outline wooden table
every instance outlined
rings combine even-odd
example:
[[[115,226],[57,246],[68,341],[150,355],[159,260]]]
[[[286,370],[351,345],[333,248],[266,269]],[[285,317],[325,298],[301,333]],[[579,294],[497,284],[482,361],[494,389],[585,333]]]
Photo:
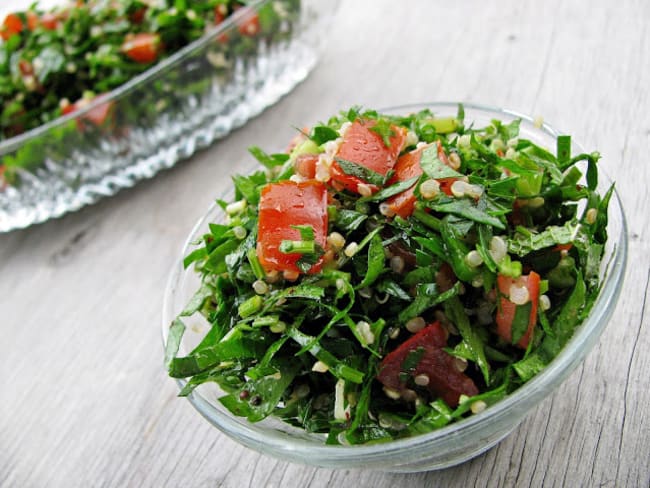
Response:
[[[256,486],[297,487],[356,486],[613,486],[647,487],[650,483],[649,357],[650,203],[650,4],[646,0],[596,1],[426,1],[343,1],[321,62],[311,76],[289,96],[225,140],[155,178],[66,217],[0,237],[0,487],[57,486]],[[397,476],[369,471],[334,471],[279,462],[239,446],[207,423],[186,400],[176,398],[177,387],[163,372],[160,322],[163,291],[170,268],[194,222],[229,184],[228,174],[251,161],[245,148],[252,143],[277,151],[301,123],[314,121],[355,103],[375,108],[432,100],[460,100],[503,106],[542,117],[603,154],[601,167],[616,178],[629,221],[630,259],[621,300],[600,342],[568,381],[501,444],[466,464],[438,472]]]

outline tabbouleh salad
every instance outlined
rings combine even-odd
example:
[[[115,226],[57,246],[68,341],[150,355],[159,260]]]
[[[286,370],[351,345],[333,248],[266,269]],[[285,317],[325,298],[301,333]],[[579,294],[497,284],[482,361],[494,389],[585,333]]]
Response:
[[[480,128],[465,120],[462,105],[456,117],[436,117],[429,109],[401,117],[353,107],[298,134],[284,154],[268,154],[256,146],[249,150],[265,168],[248,175],[234,177],[235,201],[218,201],[226,216],[222,223],[213,222],[184,262],[202,275],[202,284],[184,311],[170,326],[166,356],[170,376],[188,379],[180,395],[188,395],[200,384],[215,381],[224,392],[220,402],[235,415],[256,422],[272,415],[307,431],[326,434],[328,443],[357,444],[395,439],[428,432],[488,408],[532,378],[556,356],[589,312],[599,292],[599,268],[606,240],[607,210],[613,187],[602,195],[596,192],[598,153],[572,155],[570,137],[559,136],[554,154],[519,135],[519,119],[506,124],[498,120]],[[200,344],[186,356],[176,357],[185,328],[182,318],[200,312],[211,326]]]

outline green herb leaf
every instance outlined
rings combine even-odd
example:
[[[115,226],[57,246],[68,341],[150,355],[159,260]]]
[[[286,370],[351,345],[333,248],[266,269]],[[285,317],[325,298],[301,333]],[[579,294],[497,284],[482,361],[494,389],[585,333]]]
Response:
[[[490,384],[490,367],[485,355],[484,345],[479,336],[473,329],[465,312],[462,303],[455,295],[445,302],[445,312],[447,316],[456,326],[473,355],[473,361],[477,364],[483,375],[486,384]]]
[[[204,269],[211,271],[216,274],[219,274],[227,271],[226,256],[236,250],[239,246],[239,242],[233,239],[234,240],[227,240],[211,251],[204,265]]]
[[[470,282],[478,274],[478,270],[469,266],[466,262],[465,258],[469,252],[469,248],[462,240],[463,236],[453,224],[446,218],[441,229],[441,234],[445,248],[445,255],[444,259],[451,265],[455,275],[463,281]]]
[[[376,186],[383,186],[385,177],[379,173],[354,162],[337,157],[334,158],[345,174],[356,177]]]
[[[203,283],[199,289],[195,293],[192,298],[180,314],[180,316],[191,316],[200,309],[203,305],[205,301],[213,295],[213,290],[211,286],[207,283]]]
[[[438,157],[438,150],[437,145],[433,145],[423,150],[420,161],[420,165],[424,173],[430,178],[436,179],[451,178],[461,178],[463,175],[442,162]]]
[[[265,346],[264,342],[242,337],[241,331],[236,331],[230,335],[227,339],[210,346],[206,346],[199,351],[195,351],[185,357],[177,357],[172,359],[168,364],[170,376],[176,378],[185,378],[202,372],[226,360],[258,357],[264,354]]]
[[[571,137],[567,135],[561,135],[557,137],[557,160],[562,168],[570,161],[571,157]]]
[[[292,382],[300,368],[300,363],[291,362],[286,360],[272,361],[273,366],[277,373],[255,380],[249,380],[242,388],[240,392],[220,397],[219,401],[235,415],[247,417],[248,422],[257,422],[262,420],[272,413],[280,401],[285,391]],[[243,391],[247,394],[242,395]]]
[[[183,267],[186,269],[194,262],[204,259],[207,255],[206,247],[202,247],[194,250],[184,258],[183,263]]]
[[[319,146],[331,140],[336,140],[339,136],[337,131],[327,126],[317,125],[313,127],[309,137],[313,142]]]
[[[382,118],[376,120],[376,123],[369,129],[378,134],[382,139],[386,147],[391,147],[391,142],[390,138],[396,135],[392,124],[389,120]]]
[[[568,221],[562,226],[548,226],[542,233],[537,233],[519,226],[512,239],[508,239],[508,251],[519,256],[525,256],[534,251],[557,245],[567,244],[573,242],[580,223],[575,219]]]
[[[260,148],[256,146],[250,146],[248,150],[261,164],[270,169],[276,167],[281,166],[289,159],[289,155],[284,153],[274,154],[268,154]]]
[[[530,321],[530,317],[532,306],[532,302],[529,302],[523,305],[516,306],[515,313],[511,328],[512,336],[512,343],[517,344],[525,334],[527,332]]]
[[[373,285],[384,269],[385,257],[384,248],[381,239],[378,234],[374,234],[370,241],[368,252],[368,266],[367,271],[362,281],[356,287],[356,289],[361,289]]]
[[[178,352],[182,338],[186,328],[185,324],[178,318],[171,323],[169,330],[165,350],[164,365],[169,365]]]
[[[499,219],[490,215],[489,213],[477,206],[473,200],[465,198],[459,199],[452,199],[438,203],[432,202],[427,206],[436,212],[453,214],[475,222],[487,225],[500,229],[505,229],[505,224]]]
[[[359,199],[359,201],[382,201],[387,199],[397,194],[401,193],[414,185],[418,180],[420,176],[416,176],[407,180],[401,181],[393,184],[379,191],[371,196]]]
[[[596,166],[596,160],[591,158],[588,160],[588,164],[586,176],[588,187],[592,191],[596,189],[598,185],[598,172]]]
[[[399,313],[398,318],[399,323],[404,324],[409,320],[420,315],[425,311],[441,303],[444,303],[457,295],[460,290],[460,283],[457,282],[452,288],[444,292],[440,293],[436,284],[432,283],[418,285],[416,289],[416,294],[415,298],[411,304]]]
[[[328,351],[324,349],[317,343],[309,347],[309,352],[319,360],[326,364],[333,375],[339,378],[358,384],[362,383],[364,377],[363,373],[347,365],[340,361],[332,354]],[[313,337],[307,335],[292,327],[287,330],[287,334],[300,345],[304,346],[313,342]]]
[[[574,289],[555,320],[553,322],[552,328],[561,347],[565,345],[571,337],[577,326],[580,322],[580,311],[584,308],[586,301],[586,286],[581,273],[578,272]]]
[[[236,175],[232,177],[236,190],[236,199],[244,198],[250,205],[257,205],[260,197],[260,190],[267,182],[266,176],[264,172],[257,172],[247,176]]]
[[[522,381],[526,382],[536,375],[543,369],[546,367],[547,363],[539,354],[532,354],[527,357],[513,364],[513,368],[520,377]]]
[[[336,219],[336,226],[346,232],[351,232],[356,230],[368,217],[368,215],[362,213],[354,210],[342,209],[337,212]]]

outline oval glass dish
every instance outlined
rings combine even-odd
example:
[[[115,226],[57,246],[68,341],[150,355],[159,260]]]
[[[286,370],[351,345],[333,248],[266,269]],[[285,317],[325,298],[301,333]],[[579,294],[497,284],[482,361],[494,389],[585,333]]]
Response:
[[[96,98],[85,107],[25,133],[0,142],[0,233],[57,217],[108,196],[184,159],[240,126],[292,90],[314,67],[338,2],[320,3],[315,0],[264,0],[251,3],[250,8],[235,13],[204,36],[113,91]],[[257,35],[244,38],[238,31],[238,22],[269,8],[280,9],[282,20]],[[110,114],[100,125],[96,125],[97,114]]]
[[[202,384],[188,396],[190,402],[209,422],[235,440],[257,451],[288,461],[339,469],[361,468],[392,472],[415,472],[446,468],[466,461],[486,451],[505,437],[543,400],[550,395],[571,373],[597,342],[615,307],[621,288],[627,257],[627,232],[625,218],[618,195],[614,193],[609,205],[608,240],[600,268],[601,286],[600,293],[589,315],[566,345],[547,367],[513,393],[481,412],[431,432],[408,438],[367,445],[344,446],[325,444],[326,434],[311,434],[271,417],[257,423],[250,423],[246,419],[233,416],[217,399],[223,394],[215,383]],[[214,204],[199,221],[191,232],[172,271],[165,292],[162,317],[163,343],[167,343],[170,324],[184,308],[200,285],[200,277],[191,267],[185,271],[182,262],[212,222],[219,222],[223,217],[221,207]],[[521,118],[520,135],[542,146],[553,148],[559,133],[548,125],[537,127],[532,118],[512,111],[465,104],[465,120],[481,126],[496,118],[506,123]],[[178,353],[188,353],[203,338],[209,326],[198,313],[185,319],[187,328]],[[437,116],[452,116],[456,114],[458,103],[429,103],[405,106],[379,111],[383,113],[404,114],[428,108]],[[605,191],[612,182],[601,172],[598,190]],[[186,380],[178,380],[181,389],[186,384]],[[574,143],[573,151],[580,152],[581,148]]]

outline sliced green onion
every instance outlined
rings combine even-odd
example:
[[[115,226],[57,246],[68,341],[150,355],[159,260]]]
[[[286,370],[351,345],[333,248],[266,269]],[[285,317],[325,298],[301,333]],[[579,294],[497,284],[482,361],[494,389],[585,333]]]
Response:
[[[311,254],[316,252],[316,245],[314,240],[306,241],[299,241],[283,240],[279,247],[280,252],[285,253]]]
[[[252,315],[261,310],[263,304],[263,300],[261,296],[257,295],[248,299],[242,303],[238,307],[238,313],[242,318],[246,318]]]
[[[265,276],[265,272],[258,258],[257,253],[255,248],[250,248],[247,252],[247,258],[254,274],[257,279],[263,279]]]

